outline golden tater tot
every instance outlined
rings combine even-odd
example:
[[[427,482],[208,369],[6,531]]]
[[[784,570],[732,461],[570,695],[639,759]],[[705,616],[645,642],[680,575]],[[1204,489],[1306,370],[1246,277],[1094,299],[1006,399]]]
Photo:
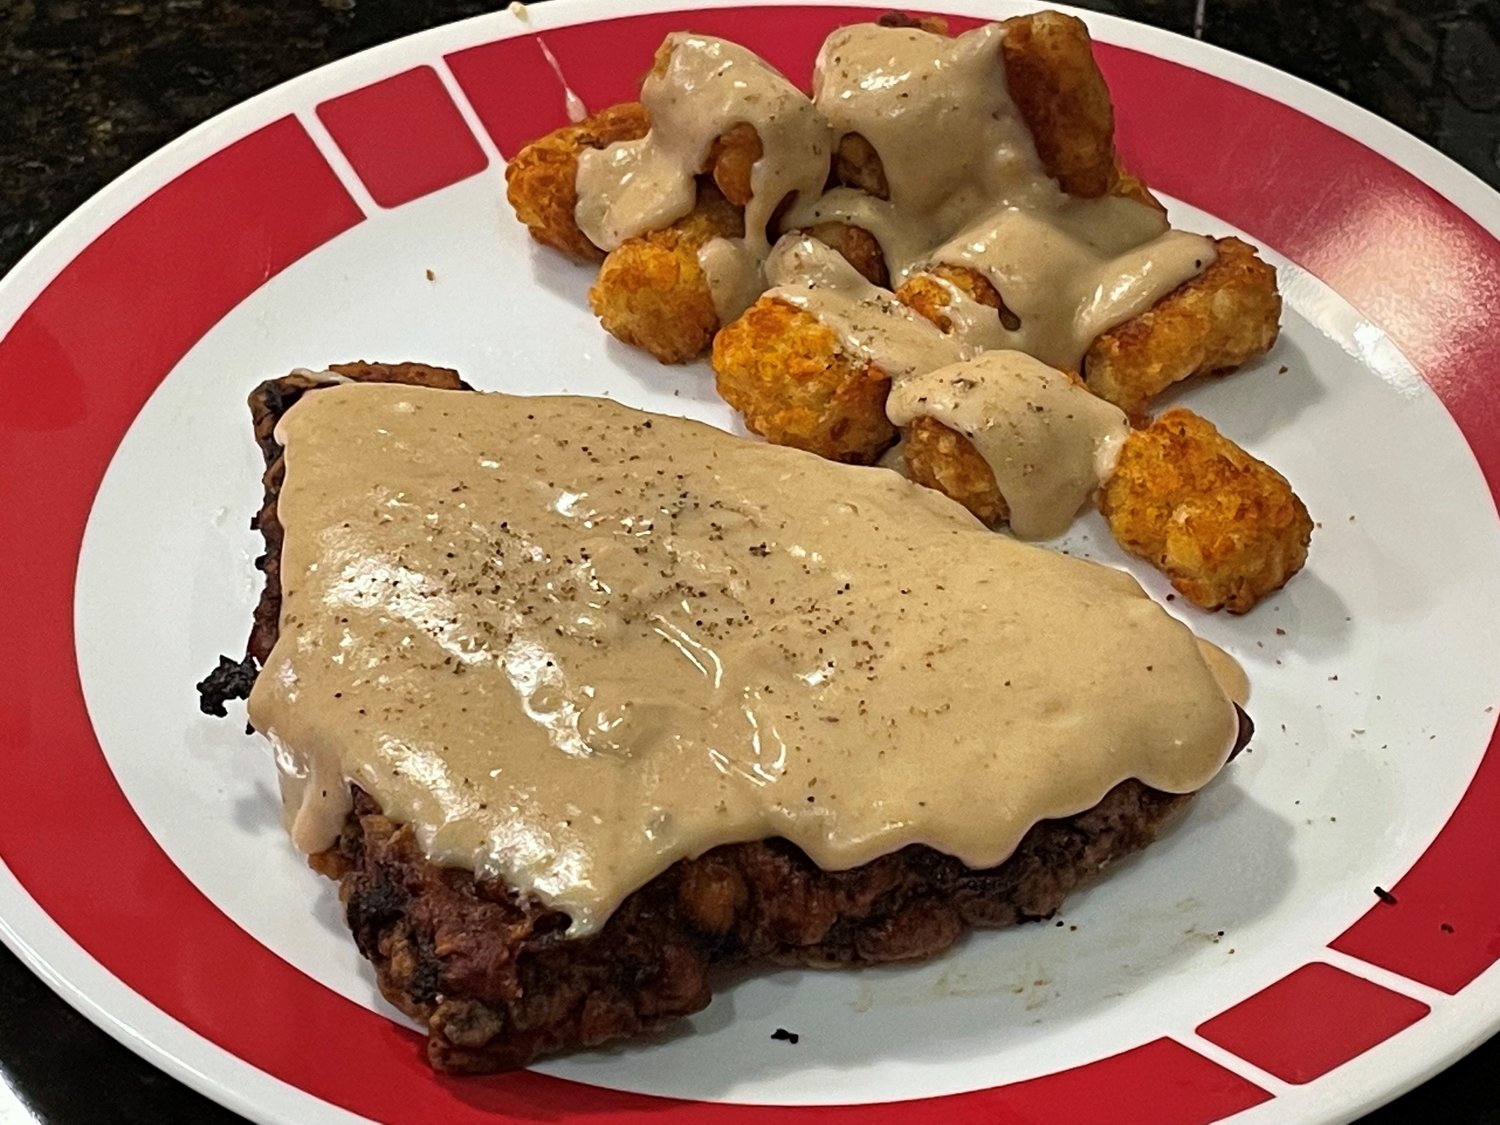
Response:
[[[836,335],[812,315],[774,298],[763,297],[736,321],[722,329],[714,340],[712,360],[719,394],[744,417],[747,427],[774,443],[803,449],[833,460],[863,464],[873,463],[897,436],[884,411],[891,380],[876,366],[846,355]]]
[[[919,415],[907,429],[901,451],[911,478],[918,483],[937,490],[961,504],[983,522],[994,526],[1008,519],[1009,510],[989,465],[965,437],[932,418]]]
[[[913,275],[896,292],[897,298],[946,333],[952,331],[953,323],[945,311],[952,301],[952,291],[940,281],[945,281],[978,303],[996,309],[1003,325],[1012,331],[1019,326],[1019,320],[1004,304],[992,283],[980,272],[971,268],[943,263],[927,271]]]
[[[840,222],[827,222],[814,225],[805,232],[834,249],[868,281],[882,288],[889,288],[889,274],[883,253],[879,243],[872,234],[860,227]]]
[[[621,341],[643,348],[664,363],[683,363],[697,358],[707,349],[720,325],[708,280],[699,263],[698,250],[713,237],[737,237],[743,234],[743,215],[711,187],[703,187],[694,211],[668,228],[626,240],[606,257],[589,295],[590,305],[605,329]]]
[[[1044,168],[1070,195],[1091,198],[1107,195],[1116,179],[1113,110],[1108,88],[1094,58],[1087,28],[1078,18],[1055,12],[1045,11],[1004,21],[1003,53],[1011,96],[1031,133]]]
[[[1193,375],[1231,370],[1270,348],[1278,335],[1281,304],[1274,267],[1260,260],[1253,247],[1234,237],[1216,240],[1217,260],[1144,313],[1098,337],[1084,355],[1083,372],[1088,388],[1139,421],[1149,400],[1172,384]]]
[[[905,441],[901,449],[909,474],[916,482],[939,491],[962,505],[985,523],[996,526],[1009,520],[1009,508],[989,465],[967,437],[926,416],[918,416],[902,433]],[[1083,394],[1088,392],[1075,372],[1065,370],[1061,373]],[[959,267],[941,267],[971,274],[973,279],[987,286],[985,278]],[[946,332],[939,306],[937,323]],[[933,286],[941,293],[947,294],[940,286]],[[914,282],[926,275],[917,275]]]
[[[741,207],[748,204],[752,196],[752,173],[754,165],[764,154],[763,142],[753,124],[742,122],[733,126],[717,138],[711,148],[705,165],[700,171],[710,173],[720,191],[729,202]]]
[[[835,147],[833,163],[833,179],[836,184],[859,189],[876,198],[884,200],[889,199],[889,186],[881,159],[874,147],[861,133],[848,133],[840,137]]]
[[[1119,545],[1161,570],[1187,599],[1205,609],[1227,608],[1232,614],[1248,612],[1260,598],[1284,585],[1305,563],[1313,525],[1305,507],[1282,474],[1244,451],[1202,418],[1181,408],[1167,411],[1148,428],[1129,433],[1113,475],[1100,492],[1100,506]]]
[[[1114,145],[1114,117],[1110,93],[1093,55],[1091,38],[1081,20],[1055,12],[1041,12],[1004,21],[1006,32],[1002,48],[1010,94],[1031,135],[1044,169],[1068,194],[1089,198],[1110,194],[1124,195],[1164,212],[1164,208],[1141,180],[1118,167]],[[853,133],[840,137],[834,154],[833,182],[857,188],[882,199],[889,199],[889,188],[878,153],[863,135]],[[944,21],[906,18],[877,21],[886,26],[913,26],[938,34],[947,34]]]
[[[1162,214],[1166,215],[1166,208],[1154,195],[1141,179],[1127,172],[1117,164],[1109,194],[1127,197],[1150,207]]]
[[[600,261],[605,252],[591,243],[578,227],[574,215],[577,203],[576,180],[579,154],[586,148],[604,148],[616,142],[644,137],[649,127],[644,107],[637,103],[624,103],[606,109],[578,123],[561,128],[523,147],[506,166],[507,197],[519,220],[528,227],[533,239],[579,261]]]

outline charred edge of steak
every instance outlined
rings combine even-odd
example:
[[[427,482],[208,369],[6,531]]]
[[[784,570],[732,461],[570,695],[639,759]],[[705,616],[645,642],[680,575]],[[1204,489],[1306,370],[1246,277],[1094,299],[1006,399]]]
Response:
[[[249,655],[238,662],[227,656],[220,655],[217,665],[206,678],[195,685],[199,695],[199,704],[202,712],[215,717],[227,717],[226,701],[248,698],[258,673],[257,660]]]
[[[285,471],[282,446],[275,439],[275,429],[282,416],[306,393],[338,384],[323,376],[293,374],[260,383],[248,397],[256,441],[266,465],[263,475],[264,501],[250,526],[262,533],[266,550],[254,562],[266,579],[256,610],[244,660],[238,662],[221,655],[218,666],[197,686],[202,712],[219,717],[228,715],[224,705],[228,700],[248,698],[260,666],[266,661],[278,635],[281,598],[280,561],[283,532],[277,513],[277,502]],[[361,362],[334,365],[328,369],[348,381],[385,382],[453,390],[472,390],[454,370],[413,363],[386,364]]]
[[[336,845],[309,860],[314,869],[338,881],[349,927],[388,1001],[428,1026],[428,1059],[436,1071],[478,1074],[522,1066],[543,1055],[651,1032],[707,1006],[714,971],[754,963],[855,965],[924,958],[947,948],[969,927],[997,927],[1049,917],[1076,886],[1112,862],[1145,846],[1192,796],[1162,793],[1133,780],[1120,783],[1089,811],[1033,826],[1009,860],[981,871],[927,847],[914,845],[845,872],[822,871],[799,849],[781,838],[731,845],[677,863],[627,898],[596,935],[568,939],[569,918],[500,882],[434,864],[424,856],[412,830],[386,818],[372,797],[353,787],[354,806]],[[281,528],[276,509],[285,469],[275,423],[304,394],[331,384],[312,376],[292,375],[261,384],[249,397],[256,437],[265,459],[265,501],[253,524],[265,537],[266,553],[256,562],[267,578],[243,662],[224,659],[206,681],[225,699],[248,693],[279,632]],[[413,365],[360,364],[334,366],[346,378],[468,390],[453,370]],[[1241,710],[1236,754],[1250,738],[1250,721]]]
[[[1089,811],[1033,826],[1009,860],[981,871],[925,846],[914,845],[847,871],[824,871],[783,838],[729,845],[678,863],[629,896],[595,936],[568,939],[568,918],[494,880],[435,865],[424,857],[411,829],[385,818],[372,798],[355,787],[354,806],[338,844],[315,860],[315,867],[338,879],[348,923],[362,953],[374,964],[382,994],[428,1028],[428,1059],[436,1070],[452,1073],[480,1073],[523,1066],[542,1055],[648,1033],[708,1005],[714,971],[756,962],[847,966],[926,958],[948,947],[969,927],[998,927],[1050,917],[1076,885],[1152,841],[1168,819],[1190,799],[1126,780]]]

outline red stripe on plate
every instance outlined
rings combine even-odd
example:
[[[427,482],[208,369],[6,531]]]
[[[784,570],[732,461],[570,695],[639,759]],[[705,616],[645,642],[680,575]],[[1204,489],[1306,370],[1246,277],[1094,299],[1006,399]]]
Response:
[[[71,628],[73,576],[78,546],[95,489],[125,429],[166,372],[227,312],[281,269],[363,218],[299,124],[286,117],[228,146],[150,196],[77,255],[26,310],[0,344],[0,510],[0,588],[25,599],[26,612],[9,615],[12,638],[0,647],[0,739],[13,772],[8,785],[36,784],[39,800],[2,819],[5,859],[30,887],[58,892],[78,878],[76,827],[89,821],[65,767],[81,751],[96,769],[102,765],[77,692]],[[74,742],[63,737],[64,718]]]
[[[1500,959],[1500,849],[1496,845],[1496,809],[1500,807],[1500,755],[1492,746],[1459,806],[1440,835],[1405,876],[1391,888],[1395,903],[1376,902],[1358,921],[1332,942],[1330,947],[1451,994],[1457,992]]]
[[[545,31],[470,48],[448,55],[446,60],[498,149],[509,157],[527,143],[568,123],[563,79],[591,112],[638,98],[640,85],[664,36],[675,31],[688,31],[731,39],[755,51],[801,86],[808,84],[818,46],[831,30],[848,23],[877,18],[889,8],[787,8],[772,9],[775,17],[767,19],[768,9],[719,9],[706,11],[654,13]],[[949,20],[955,31],[977,25],[980,21],[956,17]],[[543,44],[559,65],[555,73],[542,49]]]
[[[1323,963],[1308,964],[1234,1007],[1200,1025],[1197,1034],[1287,1082],[1304,1084],[1351,1060],[1428,1015],[1429,1006]]]
[[[1197,1125],[1222,1119],[1272,1098],[1268,1092],[1172,1039],[1162,1038],[1104,1059],[1030,1080],[964,1094],[891,1103],[824,1106],[759,1106],[674,1102],[571,1085],[568,1111],[578,1115],[608,1111],[611,1125],[657,1125],[670,1120],[717,1125],[906,1125],[916,1122],[977,1123],[1005,1122],[1010,1125],[1078,1120],[1083,1106],[1090,1125]],[[532,1087],[537,1075],[517,1075],[495,1080],[439,1080],[482,1115],[498,1113],[523,1120],[556,1114],[558,1088]],[[663,1114],[674,1107],[680,1114]]]
[[[390,209],[480,173],[489,163],[434,69],[424,65],[324,102],[317,107],[317,115],[378,205]]]
[[[534,36],[521,36],[467,49],[448,55],[444,59],[497,149],[509,158],[527,143],[569,122],[564,91]]]
[[[1259,236],[1332,287],[1389,335],[1456,416],[1494,487],[1500,483],[1500,396],[1494,395],[1492,373],[1500,368],[1500,336],[1494,331],[1494,311],[1500,307],[1500,243],[1470,217],[1416,177],[1354,139],[1305,114],[1209,74],[1129,49],[1100,45],[1096,54],[1115,94],[1122,158],[1154,187],[1185,200]]]
[[[242,1005],[241,1017],[311,1048],[296,1020],[286,1018],[287,978],[299,976],[231,924],[197,892],[159,849],[122,796],[98,748],[76,677],[72,601],[78,550],[96,488],[125,430],[168,371],[222,317],[280,271],[364,218],[299,123],[288,116],[236,141],[163,186],[112,225],[63,268],[0,343],[0,587],[24,599],[25,612],[8,614],[8,641],[0,647],[0,729],[9,791],[27,793],[0,820],[0,855],[42,908],[104,966],[164,1010],[211,1036],[226,1002]],[[327,994],[308,981],[302,999],[326,1007]],[[163,744],[163,770],[185,748]],[[150,535],[150,513],[142,512],[142,535]]]
[[[1340,132],[1294,109],[1181,65],[1126,49],[1100,46],[1098,56],[1115,94],[1124,156],[1151,184],[1261,236],[1349,300],[1392,338],[1432,386],[1460,426],[1493,492],[1500,488],[1500,396],[1494,393],[1494,373],[1500,370],[1500,335],[1493,326],[1500,303],[1500,243],[1457,207],[1402,168]],[[1432,986],[1454,993],[1500,959],[1500,851],[1494,847],[1494,810],[1500,806],[1500,742],[1492,739],[1477,775],[1432,847],[1396,885],[1398,907],[1376,904],[1332,947]]]
[[[960,1121],[1046,1124],[1085,1119],[1093,1125],[1185,1125],[1216,1121],[1269,1100],[1272,1094],[1172,1039],[1161,1038],[1121,1054],[1066,1071],[986,1092],[990,1097],[976,1101],[971,1112],[958,1115],[908,1116],[905,1121]],[[933,1099],[932,1109],[941,1110],[942,1100]]]
[[[84,948],[152,1003],[240,1057],[319,1097],[384,1120],[461,1122],[587,1113],[612,1121],[762,1122],[1067,1119],[1083,1105],[1114,1120],[1208,1120],[1266,1099],[1265,1092],[1168,1039],[1033,1081],[927,1101],[834,1109],[700,1105],[597,1089],[529,1073],[460,1083],[428,1074],[415,1036],[316,985],[246,935],[192,888],[151,839],[115,785],[90,729],[72,659],[72,588],[78,548],[98,480],[140,404],[194,341],[269,276],[361,217],[296,123],[284,120],[230,146],[167,185],[79,254],[0,345],[0,476],[28,483],[0,491],[0,542],[26,545],[0,554],[0,588],[26,592],[27,613],[12,615],[12,638],[0,648],[0,729],[13,789],[26,794],[0,822],[0,851],[30,893]],[[1318,195],[1319,146],[1335,146],[1350,166],[1341,184],[1389,182],[1398,200],[1415,200],[1453,261],[1418,255],[1400,261],[1399,276],[1418,281],[1416,313],[1396,315],[1392,328],[1445,307],[1453,276],[1472,280],[1466,294],[1487,294],[1500,253],[1462,214],[1379,156],[1284,106],[1182,66],[1107,47],[1101,50],[1144,170],[1168,190],[1218,212],[1315,266],[1357,272],[1303,220]],[[631,94],[662,31],[686,26],[741,38],[802,80],[822,32],[875,9],[788,8],[640,17],[545,33],[568,76],[594,108]],[[563,120],[561,90],[532,38],[523,38],[454,55],[488,129],[514,108],[525,135],[495,138],[506,151]],[[1454,348],[1411,349],[1469,435],[1493,485],[1500,477],[1500,432],[1475,380],[1457,369],[1496,348],[1465,328]],[[1458,855],[1485,807],[1497,805],[1494,765],[1482,774],[1433,852],[1484,903],[1500,903],[1500,872]],[[1306,153],[1275,149],[1282,181],[1247,191],[1246,171],[1266,156],[1254,148],[1293,134],[1312,147]],[[1256,210],[1266,190],[1292,193],[1299,202]],[[1500,951],[1487,947],[1453,959],[1467,967]],[[1216,143],[1235,151],[1221,160],[1204,157]],[[1407,878],[1431,884],[1420,863]]]

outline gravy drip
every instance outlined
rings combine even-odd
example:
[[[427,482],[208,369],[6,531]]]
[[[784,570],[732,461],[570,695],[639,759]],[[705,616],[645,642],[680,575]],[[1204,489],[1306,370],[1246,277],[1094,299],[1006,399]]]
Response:
[[[579,196],[575,217],[581,231],[595,244],[610,251],[629,238],[669,226],[692,211],[696,198],[695,175],[706,169],[714,141],[738,123],[754,125],[764,152],[751,169],[752,197],[746,209],[745,251],[756,266],[768,251],[767,228],[774,211],[788,195],[816,196],[826,183],[831,129],[802,92],[754,53],[727,40],[676,32],[667,37],[655,65],[641,87],[641,99],[652,127],[644,137],[581,153],[576,181]]]
[[[892,292],[870,283],[834,249],[810,237],[787,235],[777,243],[766,263],[766,277],[772,286],[767,295],[810,313],[835,333],[846,352],[879,366],[893,379],[952,363],[972,355],[962,339],[945,334],[928,320],[898,300]]]
[[[860,134],[878,154],[889,190],[887,201],[846,188],[793,211],[791,221],[803,226],[820,221],[842,221],[866,228],[883,245],[893,282],[905,280],[933,248],[981,214],[1000,206],[1047,208],[1061,192],[1042,170],[1030,133],[1009,95],[1001,47],[1004,31],[999,24],[986,25],[952,39],[917,29],[858,24],[835,30],[821,47],[814,74],[814,104],[832,124],[835,137]]]
[[[914,29],[864,23],[834,30],[817,57],[811,103],[751,53],[722,40],[669,36],[670,62],[642,88],[654,128],[646,138],[583,154],[578,175],[580,228],[607,250],[627,236],[669,224],[692,208],[692,175],[702,167],[713,139],[735,122],[751,121],[762,136],[764,155],[754,166],[745,240],[713,239],[698,252],[722,323],[734,319],[768,286],[797,288],[789,278],[763,276],[767,224],[789,195],[794,199],[780,226],[790,231],[835,221],[864,228],[879,240],[894,285],[937,264],[968,266],[987,277],[1022,323],[1008,331],[977,309],[959,328],[961,352],[1001,347],[1021,350],[1057,367],[1076,368],[1095,337],[1139,313],[1196,274],[1216,256],[1211,239],[1172,230],[1157,210],[1125,197],[1071,198],[1046,174],[1027,126],[1010,95],[1001,46],[1005,29],[993,23],[952,38]],[[823,190],[835,141],[851,133],[863,137],[880,157],[888,198],[845,186]],[[885,323],[903,340],[908,334],[899,311]],[[901,339],[873,346],[884,355],[901,349]]]
[[[278,748],[289,826],[304,851],[331,846],[349,806],[348,781],[368,790],[391,818],[410,824],[431,860],[496,877],[572,916],[569,937],[595,932],[623,898],[676,861],[728,842],[784,836],[828,870],[852,867],[911,843],[927,844],[978,868],[1002,862],[1036,820],[1078,813],[1130,776],[1172,793],[1198,789],[1220,769],[1237,731],[1236,715],[1189,630],[1148,599],[1127,574],[997,537],[948,499],[881,470],[850,467],[592,398],[526,398],[380,384],[347,384],[304,396],[280,421],[287,470],[277,509],[284,531],[280,636],[249,698],[250,721]]]
[[[997,346],[1023,351],[1053,366],[1077,369],[1089,345],[1101,334],[1150,308],[1156,301],[1194,276],[1217,255],[1210,239],[1168,228],[1163,215],[1131,199],[1109,196],[1090,200],[1061,197],[1055,209],[1046,212],[1008,207],[985,217],[931,253],[929,263],[969,267],[986,277],[1021,323],[1015,331],[999,326]]]
[[[969,361],[930,371],[896,383],[889,397],[886,410],[894,425],[909,426],[918,416],[928,416],[966,437],[990,466],[1010,510],[1009,523],[1014,534],[1025,539],[1051,538],[1064,532],[1076,514],[1113,470],[1130,425],[1124,413],[1038,360],[1017,351],[993,351]]]
[[[759,297],[768,285],[761,257],[752,251],[744,238],[715,237],[704,243],[697,251],[698,262],[708,283],[716,314],[721,324],[728,324],[743,314]]]

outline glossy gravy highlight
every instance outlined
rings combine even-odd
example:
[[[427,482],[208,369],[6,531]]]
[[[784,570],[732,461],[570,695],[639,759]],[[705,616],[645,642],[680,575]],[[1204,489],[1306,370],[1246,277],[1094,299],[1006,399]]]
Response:
[[[281,635],[250,696],[250,721],[276,745],[290,830],[304,851],[330,846],[349,808],[347,781],[367,789],[393,819],[412,824],[430,859],[501,878],[573,917],[570,936],[594,932],[623,898],[677,860],[725,843],[782,835],[827,869],[847,868],[919,841],[982,868],[1004,860],[1031,824],[1088,808],[1125,777],[1176,793],[1201,788],[1225,761],[1237,719],[1190,631],[1149,600],[1127,574],[996,537],[948,499],[882,470],[855,468],[592,398],[526,398],[366,383],[309,393],[279,423],[288,469],[277,507],[283,527]]]

